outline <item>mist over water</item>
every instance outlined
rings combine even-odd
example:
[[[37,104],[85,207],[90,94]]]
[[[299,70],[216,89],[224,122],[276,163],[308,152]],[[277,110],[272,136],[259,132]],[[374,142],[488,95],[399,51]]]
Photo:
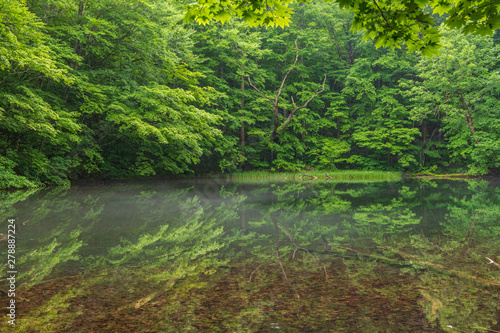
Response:
[[[65,189],[7,192],[0,193],[0,214],[3,221],[15,217],[17,226],[16,253],[18,270],[17,331],[90,332],[158,331],[229,332],[439,332],[456,329],[462,332],[499,331],[500,271],[500,192],[496,182],[481,180],[406,180],[395,182],[336,183],[332,182],[245,183],[209,180],[131,183],[85,184]],[[0,245],[6,250],[7,241],[1,240]]]

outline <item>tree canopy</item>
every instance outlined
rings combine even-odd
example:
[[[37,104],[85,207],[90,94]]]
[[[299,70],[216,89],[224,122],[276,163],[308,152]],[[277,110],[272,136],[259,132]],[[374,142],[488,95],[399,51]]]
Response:
[[[356,31],[362,30],[366,33],[364,37],[375,39],[377,47],[383,46],[400,47],[398,43],[405,43],[410,51],[419,50],[425,55],[437,54],[441,45],[439,41],[441,35],[437,28],[437,22],[443,22],[447,27],[461,29],[466,33],[477,33],[483,36],[490,34],[500,27],[500,0],[453,0],[449,1],[437,0],[405,0],[401,1],[381,0],[327,0],[327,2],[335,1],[340,8],[352,11],[354,15],[352,28]],[[292,6],[293,0],[200,0],[189,5],[185,19],[189,21],[194,20],[205,25],[210,21],[218,21],[224,23],[234,17],[242,18],[251,26],[288,26],[292,20],[294,12]],[[308,0],[297,0],[298,3],[305,4]]]

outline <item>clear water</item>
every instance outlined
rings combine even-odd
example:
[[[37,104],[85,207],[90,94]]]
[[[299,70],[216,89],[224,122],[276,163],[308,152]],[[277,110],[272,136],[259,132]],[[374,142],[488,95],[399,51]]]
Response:
[[[7,221],[14,218],[16,226],[16,327],[10,327],[5,316],[0,328],[26,332],[404,332],[500,332],[500,193],[498,181],[472,180],[407,180],[395,182],[348,183],[320,182],[262,183],[230,183],[212,179],[202,180],[77,185],[69,189],[10,192],[0,193],[2,276],[0,287],[2,304],[8,304]]]

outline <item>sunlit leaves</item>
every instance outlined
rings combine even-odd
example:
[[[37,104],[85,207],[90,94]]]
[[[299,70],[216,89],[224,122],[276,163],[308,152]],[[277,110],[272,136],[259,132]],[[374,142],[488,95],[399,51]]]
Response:
[[[376,1],[362,0],[336,0],[340,7],[354,12],[353,30],[364,30],[367,38],[377,39],[376,47],[386,46],[397,47],[398,43],[406,44],[410,51],[417,50],[426,56],[437,55],[441,46],[439,42],[441,36],[435,26],[435,18],[432,14],[446,15],[445,24],[451,28],[463,28],[466,33],[476,32],[482,35],[491,34],[500,27],[500,2],[493,0],[480,0],[472,1],[458,0],[454,1],[434,0],[408,0],[400,1],[380,0]],[[251,26],[259,25],[268,26],[287,26],[291,20],[290,0],[274,0],[270,1],[250,0],[228,0],[221,2],[210,0],[202,0],[189,5],[185,19],[189,21],[196,20],[204,25],[212,20],[226,22],[230,16],[241,17]]]
[[[66,71],[58,67],[55,60],[55,56],[51,49],[47,46],[47,37],[43,32],[44,25],[33,13],[29,11],[25,1],[19,0],[10,1],[6,0],[0,1],[0,71],[12,69],[16,70],[17,65],[21,68],[27,68],[57,80],[67,79],[64,75]],[[2,76],[10,74],[4,73]]]
[[[220,1],[212,0],[201,0],[188,5],[185,19],[187,22],[194,20],[201,24],[206,24],[213,20],[224,23],[234,16],[243,18],[245,22],[251,26],[279,26],[281,27],[288,26],[293,10],[288,6],[293,2],[290,0],[271,0],[267,1],[259,0],[250,0],[252,1],[238,0],[235,1],[231,0]]]
[[[23,184],[22,177],[43,183],[66,184],[69,173],[74,177],[99,174],[106,177],[149,176],[161,171],[165,174],[175,174],[188,171],[221,135],[215,127],[221,119],[207,111],[219,94],[211,87],[201,87],[197,81],[203,75],[192,68],[196,61],[192,51],[191,32],[181,25],[182,15],[176,5],[153,1],[119,1],[73,2],[59,1],[30,3],[30,9],[22,2],[8,2],[0,7],[0,115],[5,121],[0,122],[0,152],[8,179],[4,184]]]

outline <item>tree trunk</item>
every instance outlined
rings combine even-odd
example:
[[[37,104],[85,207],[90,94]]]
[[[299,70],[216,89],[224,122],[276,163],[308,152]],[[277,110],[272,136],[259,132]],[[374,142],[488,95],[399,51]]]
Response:
[[[422,140],[420,156],[420,162],[421,166],[424,166],[425,164],[425,156],[424,151],[427,141],[427,123],[424,122],[422,125]]]
[[[277,134],[277,131],[279,127],[280,122],[279,118],[278,107],[276,104],[275,108],[274,113],[275,111],[275,121],[273,130],[270,137],[270,142],[274,142],[274,140]]]
[[[470,129],[472,136],[476,144],[480,143],[479,142],[477,138],[476,133],[474,128],[472,119],[470,113],[469,108],[466,103],[464,98],[462,97],[460,97],[460,101],[462,102],[463,107],[465,111],[465,114],[469,129]]]
[[[243,93],[245,89],[244,76],[241,76],[241,89],[242,95],[241,100],[240,109],[242,112],[245,106],[245,101]],[[240,142],[241,146],[245,146],[245,124],[243,120],[242,120],[241,124],[240,133]],[[242,116],[243,118],[243,113]]]
[[[85,6],[84,1],[80,1],[78,5],[78,18],[80,29],[80,31],[83,30],[83,23],[82,18],[84,15],[84,10]],[[74,53],[78,55],[82,56],[79,51],[80,51],[80,43],[78,39],[79,38],[75,38],[74,43]],[[78,68],[78,62],[74,61],[71,66],[74,70]]]

